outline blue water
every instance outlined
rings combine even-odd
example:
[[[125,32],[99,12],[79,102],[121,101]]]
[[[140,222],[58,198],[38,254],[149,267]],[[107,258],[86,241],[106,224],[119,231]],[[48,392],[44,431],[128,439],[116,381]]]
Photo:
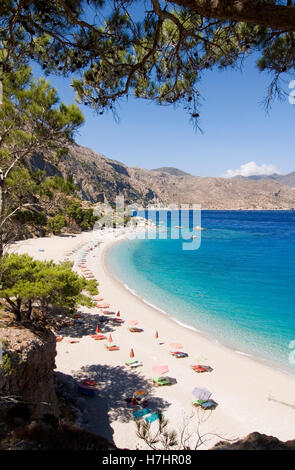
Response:
[[[207,334],[211,337],[239,351],[260,357],[277,364],[283,369],[295,372],[295,364],[290,363],[290,342],[295,339],[295,212],[291,211],[276,212],[268,211],[259,212],[253,211],[203,211],[201,226],[206,227],[206,231],[194,233],[202,236],[200,248],[196,250],[184,251],[182,239],[156,239],[124,241],[114,246],[107,256],[107,262],[115,275],[138,295],[179,321]],[[182,216],[181,225],[184,230],[179,230],[172,226],[172,236],[179,234],[186,236],[191,225],[188,211]]]

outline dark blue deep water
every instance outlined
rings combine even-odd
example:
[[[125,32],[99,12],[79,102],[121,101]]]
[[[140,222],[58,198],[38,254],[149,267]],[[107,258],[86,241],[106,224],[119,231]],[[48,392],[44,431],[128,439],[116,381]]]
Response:
[[[169,239],[159,239],[166,234],[159,229],[154,231],[156,238],[125,241],[115,245],[108,255],[107,261],[116,276],[138,295],[182,323],[194,328],[239,351],[260,357],[279,365],[284,369],[295,371],[295,366],[290,359],[290,342],[295,340],[295,211],[245,211],[202,211],[200,224],[196,222],[207,230],[191,232],[202,238],[199,250],[183,250],[184,240],[180,238],[172,238],[180,235],[187,236],[189,230],[194,225],[187,210],[178,224],[173,221],[163,219],[162,227],[169,226]],[[159,218],[152,214],[157,223],[161,225],[161,213]],[[176,225],[181,225],[183,229],[176,229]],[[186,240],[186,245],[194,240]]]

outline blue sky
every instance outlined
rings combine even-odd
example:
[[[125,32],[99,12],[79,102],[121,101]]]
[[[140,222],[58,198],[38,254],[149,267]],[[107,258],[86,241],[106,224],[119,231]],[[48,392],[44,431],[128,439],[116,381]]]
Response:
[[[130,166],[136,166],[150,169],[165,166],[173,166],[198,176],[219,176],[225,174],[228,169],[234,170],[253,160],[258,165],[274,165],[280,173],[287,173],[295,170],[295,153],[293,140],[295,119],[295,105],[291,105],[288,100],[281,102],[276,101],[267,115],[262,103],[267,91],[267,86],[271,80],[270,76],[257,70],[254,58],[249,58],[246,62],[243,72],[230,70],[209,72],[205,74],[199,88],[203,98],[201,112],[200,125],[204,133],[195,132],[186,113],[182,108],[162,107],[146,101],[133,99],[121,102],[118,111],[120,123],[114,121],[112,114],[97,116],[88,106],[80,105],[86,121],[76,138],[77,143],[88,147],[108,157],[122,162]],[[74,93],[70,86],[71,78],[65,79],[51,76],[49,81],[58,89],[61,99],[68,104],[74,100]],[[36,77],[43,74],[38,67],[34,67],[34,73]],[[288,80],[284,89],[288,93]]]

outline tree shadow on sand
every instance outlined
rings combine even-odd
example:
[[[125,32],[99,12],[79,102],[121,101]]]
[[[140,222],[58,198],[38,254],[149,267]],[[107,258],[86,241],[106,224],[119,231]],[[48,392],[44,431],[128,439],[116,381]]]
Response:
[[[81,338],[84,336],[88,336],[92,334],[95,334],[97,325],[98,325],[102,334],[110,333],[113,332],[123,325],[121,324],[112,325],[111,319],[103,315],[87,313],[83,313],[81,319],[73,320],[74,322],[73,326],[62,327],[59,331],[59,335],[65,336],[69,336],[75,338]]]
[[[95,396],[84,401],[88,412],[88,428],[97,434],[107,438],[113,444],[113,430],[111,426],[113,421],[119,421],[123,423],[134,421],[133,412],[136,409],[128,408],[125,398],[133,395],[134,391],[138,389],[145,389],[148,393],[148,407],[151,411],[155,411],[159,409],[164,410],[170,406],[170,403],[163,399],[153,395],[156,390],[151,383],[138,372],[130,370],[123,366],[113,366],[97,364],[83,367],[73,376],[78,380],[88,378],[97,382],[97,392]]]

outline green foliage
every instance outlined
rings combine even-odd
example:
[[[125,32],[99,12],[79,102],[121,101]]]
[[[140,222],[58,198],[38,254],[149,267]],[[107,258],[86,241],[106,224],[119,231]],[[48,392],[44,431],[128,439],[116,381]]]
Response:
[[[47,227],[54,235],[58,235],[61,233],[62,227],[63,229],[66,225],[66,221],[64,216],[60,215],[56,215],[48,220],[47,223]]]
[[[98,290],[98,284],[96,280],[94,279],[89,279],[91,280],[87,280],[87,284],[85,288],[85,289],[89,294],[90,295],[97,295],[99,293]]]
[[[155,101],[162,105],[182,103],[193,120],[199,117],[199,97],[198,84],[205,71],[215,66],[221,68],[241,65],[244,58],[254,52],[262,53],[263,59],[259,64],[262,69],[282,72],[294,70],[295,47],[293,17],[287,26],[288,11],[282,11],[288,7],[279,0],[253,0],[253,11],[257,8],[261,13],[249,20],[243,10],[251,10],[246,2],[241,2],[241,8],[234,8],[225,2],[218,2],[218,8],[206,2],[161,2],[157,0],[147,0],[144,9],[134,11],[135,0],[114,1],[111,7],[101,0],[80,0],[43,2],[32,0],[20,3],[15,0],[4,0],[0,10],[0,38],[3,48],[1,52],[0,73],[8,73],[17,64],[33,59],[40,63],[45,73],[73,75],[72,85],[76,92],[78,101],[92,106],[100,115],[109,110],[115,113],[116,102],[132,93],[136,97]],[[74,108],[68,107],[64,113],[64,118],[79,119]],[[281,27],[276,26],[276,12],[279,8],[285,24]],[[264,22],[261,8],[272,7],[273,13],[264,16],[269,20]],[[62,126],[63,120],[63,109],[58,119],[52,115],[53,120]],[[85,11],[91,11],[91,21],[87,22]],[[233,10],[237,19],[233,20],[230,14]],[[44,81],[36,85],[44,88]],[[38,113],[38,100],[34,111]],[[37,98],[34,88],[31,95]],[[200,3],[199,11],[195,3]]]
[[[44,197],[51,198],[53,192],[59,190],[67,194],[76,190],[71,180],[63,180],[57,177],[47,180],[43,171],[32,172],[27,169],[27,159],[35,152],[43,153],[45,159],[56,162],[61,154],[65,152],[67,146],[82,123],[84,118],[78,107],[74,105],[67,106],[63,103],[59,103],[59,99],[56,90],[50,86],[49,82],[42,78],[36,81],[32,79],[31,68],[23,64],[7,71],[2,77],[3,93],[3,104],[0,108],[0,167],[3,176],[1,180],[0,191],[0,257],[3,252],[3,246],[17,235],[14,223],[18,220],[31,222],[34,217],[27,212],[18,219],[16,216],[18,212],[33,208],[42,205],[40,198]],[[0,49],[0,59],[3,54],[3,49]]]
[[[12,367],[10,358],[8,354],[7,353],[2,356],[2,360],[0,363],[0,369],[5,376],[7,376],[11,375],[14,371],[13,367]]]
[[[80,202],[76,200],[72,200],[68,205],[65,210],[65,215],[67,216],[78,224],[82,230],[92,229],[95,223],[98,218],[93,215],[93,209],[83,209],[83,208]]]
[[[92,306],[92,302],[91,298],[82,292],[88,288],[88,281],[83,277],[72,271],[72,264],[68,262],[63,262],[56,264],[52,261],[43,261],[35,260],[28,255],[10,254],[5,254],[0,261],[1,284],[0,297],[6,300],[12,312],[14,313],[17,320],[21,320],[25,312],[29,319],[31,314],[30,307],[31,304],[39,306],[45,314],[49,309],[57,309],[65,313],[73,313],[78,305]],[[92,283],[91,287],[93,290],[94,286]]]

